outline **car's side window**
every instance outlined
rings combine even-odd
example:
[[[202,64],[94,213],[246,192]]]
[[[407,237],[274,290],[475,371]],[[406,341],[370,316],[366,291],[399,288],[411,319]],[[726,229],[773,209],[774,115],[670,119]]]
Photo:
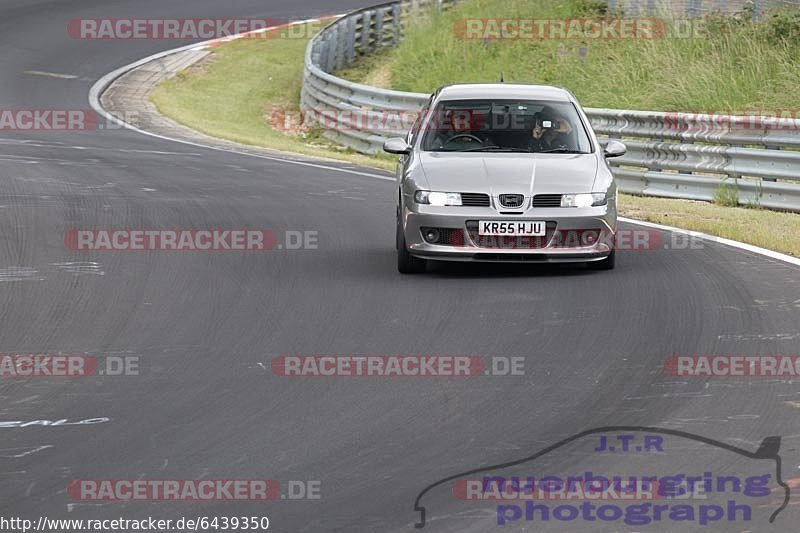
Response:
[[[433,100],[433,96],[431,96],[427,102],[423,107],[419,113],[415,122],[408,134],[407,139],[408,144],[412,146],[416,139],[421,129],[424,118],[427,114],[429,110]]]

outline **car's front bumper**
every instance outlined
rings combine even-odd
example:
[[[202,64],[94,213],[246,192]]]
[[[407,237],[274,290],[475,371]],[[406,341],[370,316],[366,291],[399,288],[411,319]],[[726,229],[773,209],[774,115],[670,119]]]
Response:
[[[403,210],[403,222],[405,238],[409,252],[416,257],[433,260],[494,262],[548,262],[559,263],[599,261],[607,257],[613,250],[613,239],[616,232],[617,218],[615,202],[611,199],[606,206],[583,208],[530,208],[519,214],[501,214],[492,207],[438,207],[416,204]],[[478,220],[508,221],[543,221],[547,223],[547,236],[540,238],[488,238],[477,235],[476,224]],[[442,228],[454,230],[448,234],[457,237],[447,244],[426,242],[420,228]],[[583,236],[599,230],[601,237],[591,242],[585,242]]]

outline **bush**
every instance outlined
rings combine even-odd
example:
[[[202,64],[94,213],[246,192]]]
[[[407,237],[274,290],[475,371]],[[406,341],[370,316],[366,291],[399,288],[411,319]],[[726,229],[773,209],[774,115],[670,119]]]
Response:
[[[609,9],[607,1],[603,0],[569,0],[570,10],[579,16],[586,17],[603,17],[609,14]]]
[[[730,207],[737,207],[739,204],[738,186],[735,181],[732,185],[724,180],[716,189],[714,195],[714,203],[721,206]]]
[[[732,13],[722,13],[717,11],[709,13],[704,16],[704,20],[706,29],[710,36],[731,34],[751,29],[757,24],[754,21],[754,13],[746,9],[741,11]]]
[[[800,7],[788,7],[772,10],[769,14],[765,22],[766,30],[766,36],[769,42],[776,44],[786,44],[795,46],[800,43]]]

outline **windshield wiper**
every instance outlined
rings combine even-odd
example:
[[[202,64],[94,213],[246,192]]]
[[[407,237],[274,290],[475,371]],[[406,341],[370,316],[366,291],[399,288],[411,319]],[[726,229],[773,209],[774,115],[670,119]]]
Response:
[[[553,148],[555,149],[541,150],[534,153],[558,153],[579,154],[586,154],[587,152],[577,150],[573,150],[565,148]]]
[[[505,152],[509,152],[530,153],[529,150],[520,148],[512,147],[488,146],[484,147],[481,147],[459,150],[459,152],[479,152],[486,151],[484,152],[492,151]]]

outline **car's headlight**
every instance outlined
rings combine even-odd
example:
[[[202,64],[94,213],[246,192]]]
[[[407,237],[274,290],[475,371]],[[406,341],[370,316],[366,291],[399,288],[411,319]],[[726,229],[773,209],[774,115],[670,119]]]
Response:
[[[562,195],[561,203],[561,207],[584,207],[601,206],[607,204],[606,193],[586,193],[584,194],[572,194]]]
[[[435,206],[462,206],[462,201],[460,193],[435,192],[429,191],[417,191],[415,194],[415,201],[420,204],[427,204]]]

